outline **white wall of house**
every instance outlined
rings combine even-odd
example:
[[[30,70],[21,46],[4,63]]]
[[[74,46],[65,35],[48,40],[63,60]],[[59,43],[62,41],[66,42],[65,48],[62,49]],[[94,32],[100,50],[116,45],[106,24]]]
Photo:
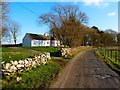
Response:
[[[50,46],[50,40],[43,40],[43,45],[46,46]]]
[[[32,40],[31,45],[32,46],[50,46],[50,40]]]
[[[26,34],[22,41],[22,45],[25,46],[31,46],[31,38]]]
[[[60,46],[60,41],[58,40],[51,40],[51,46]]]
[[[27,33],[23,39],[23,43],[22,41],[23,46],[52,46],[57,47],[55,46],[60,46],[60,41],[58,40],[32,40],[29,36]]]
[[[39,40],[32,40],[31,42],[31,46],[39,46]]]

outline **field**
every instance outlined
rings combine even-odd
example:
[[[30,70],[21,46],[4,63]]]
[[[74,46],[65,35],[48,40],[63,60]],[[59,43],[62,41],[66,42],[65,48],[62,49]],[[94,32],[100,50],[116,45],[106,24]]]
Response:
[[[42,64],[39,66],[35,68],[31,68],[33,69],[27,71],[27,70],[24,71],[20,73],[20,72],[15,74],[14,76],[3,76],[2,81],[2,88],[7,90],[9,87],[11,90],[17,88],[15,89],[20,88],[40,88],[49,87],[50,83],[55,79],[56,75],[58,75],[58,74],[66,64],[69,60],[67,59],[61,58],[58,60],[59,59],[55,59],[51,58],[53,59],[51,60],[46,64]],[[18,60],[29,57],[33,57],[34,55],[39,53],[40,52],[48,52],[52,53],[60,51],[59,50],[59,49],[51,47],[28,47],[12,48],[4,48],[6,47],[2,48],[3,53],[2,51],[3,56],[2,56],[3,61],[9,62],[11,60]]]
[[[22,59],[30,57],[32,57],[40,52],[50,52],[51,54],[52,55],[57,54],[55,53],[59,51],[59,49],[51,47],[27,47],[15,48],[11,48],[3,47],[2,50],[2,61],[9,62],[12,60],[13,60],[13,61]]]
[[[48,52],[53,53],[51,52],[56,52],[61,49],[57,48],[58,47],[24,47],[22,48],[29,49],[30,49],[42,52]]]
[[[35,50],[41,52],[48,52],[52,55],[50,56],[59,56],[59,50],[62,48],[54,47],[24,47],[22,48],[26,49],[30,50],[28,49]]]
[[[13,61],[23,59],[29,57],[33,57],[34,55],[35,54],[31,53],[24,49],[8,48],[2,48],[2,61],[9,62],[12,60]]]
[[[102,61],[106,62],[108,65],[109,66],[114,70],[118,72],[120,72],[120,50],[116,49],[107,49],[101,48],[103,49],[98,49],[96,52]]]

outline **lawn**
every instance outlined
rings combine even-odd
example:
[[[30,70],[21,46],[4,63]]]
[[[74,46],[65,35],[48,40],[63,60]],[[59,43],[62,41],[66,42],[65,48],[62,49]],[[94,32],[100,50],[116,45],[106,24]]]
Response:
[[[23,59],[28,57],[32,57],[35,55],[31,53],[24,49],[19,49],[11,48],[3,47],[2,50],[2,61],[9,62],[12,60],[13,61],[17,60],[17,61],[21,59]]]
[[[58,52],[60,49],[52,47],[27,47],[13,48],[3,47],[2,50],[2,60],[6,62],[10,62],[12,60],[13,61],[17,60],[18,62],[18,60],[30,57],[32,57],[40,52],[50,52],[51,54],[51,56],[57,56],[58,54]],[[39,52],[37,53],[36,53],[32,51],[29,50],[34,50]]]
[[[61,48],[55,47],[22,47],[25,49],[29,49],[38,51],[43,52],[49,52],[51,56],[59,56],[59,52]]]
[[[22,48],[29,49],[30,49],[42,52],[51,52],[49,53],[57,52],[61,49],[60,48],[54,47],[24,47]]]

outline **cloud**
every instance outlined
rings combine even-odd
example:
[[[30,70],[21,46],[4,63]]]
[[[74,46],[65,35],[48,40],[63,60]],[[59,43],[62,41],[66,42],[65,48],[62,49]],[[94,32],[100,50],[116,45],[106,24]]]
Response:
[[[110,3],[104,2],[101,0],[83,0],[85,6],[88,6],[93,5],[99,7],[107,7],[109,4]]]
[[[85,5],[89,5],[94,4],[95,5],[99,5],[100,0],[83,0],[83,1]]]
[[[77,4],[78,0],[75,0],[74,4]]]
[[[115,16],[116,14],[116,12],[112,12],[108,13],[108,16]]]

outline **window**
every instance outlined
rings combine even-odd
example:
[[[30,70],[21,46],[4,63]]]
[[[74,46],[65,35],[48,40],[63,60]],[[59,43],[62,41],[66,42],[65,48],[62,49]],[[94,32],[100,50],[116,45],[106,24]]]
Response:
[[[49,44],[49,42],[46,43]]]
[[[38,41],[34,41],[33,43],[34,45],[38,45],[39,42]]]
[[[40,44],[43,44],[43,41],[41,39]]]
[[[54,41],[52,41],[51,44],[54,44]]]

